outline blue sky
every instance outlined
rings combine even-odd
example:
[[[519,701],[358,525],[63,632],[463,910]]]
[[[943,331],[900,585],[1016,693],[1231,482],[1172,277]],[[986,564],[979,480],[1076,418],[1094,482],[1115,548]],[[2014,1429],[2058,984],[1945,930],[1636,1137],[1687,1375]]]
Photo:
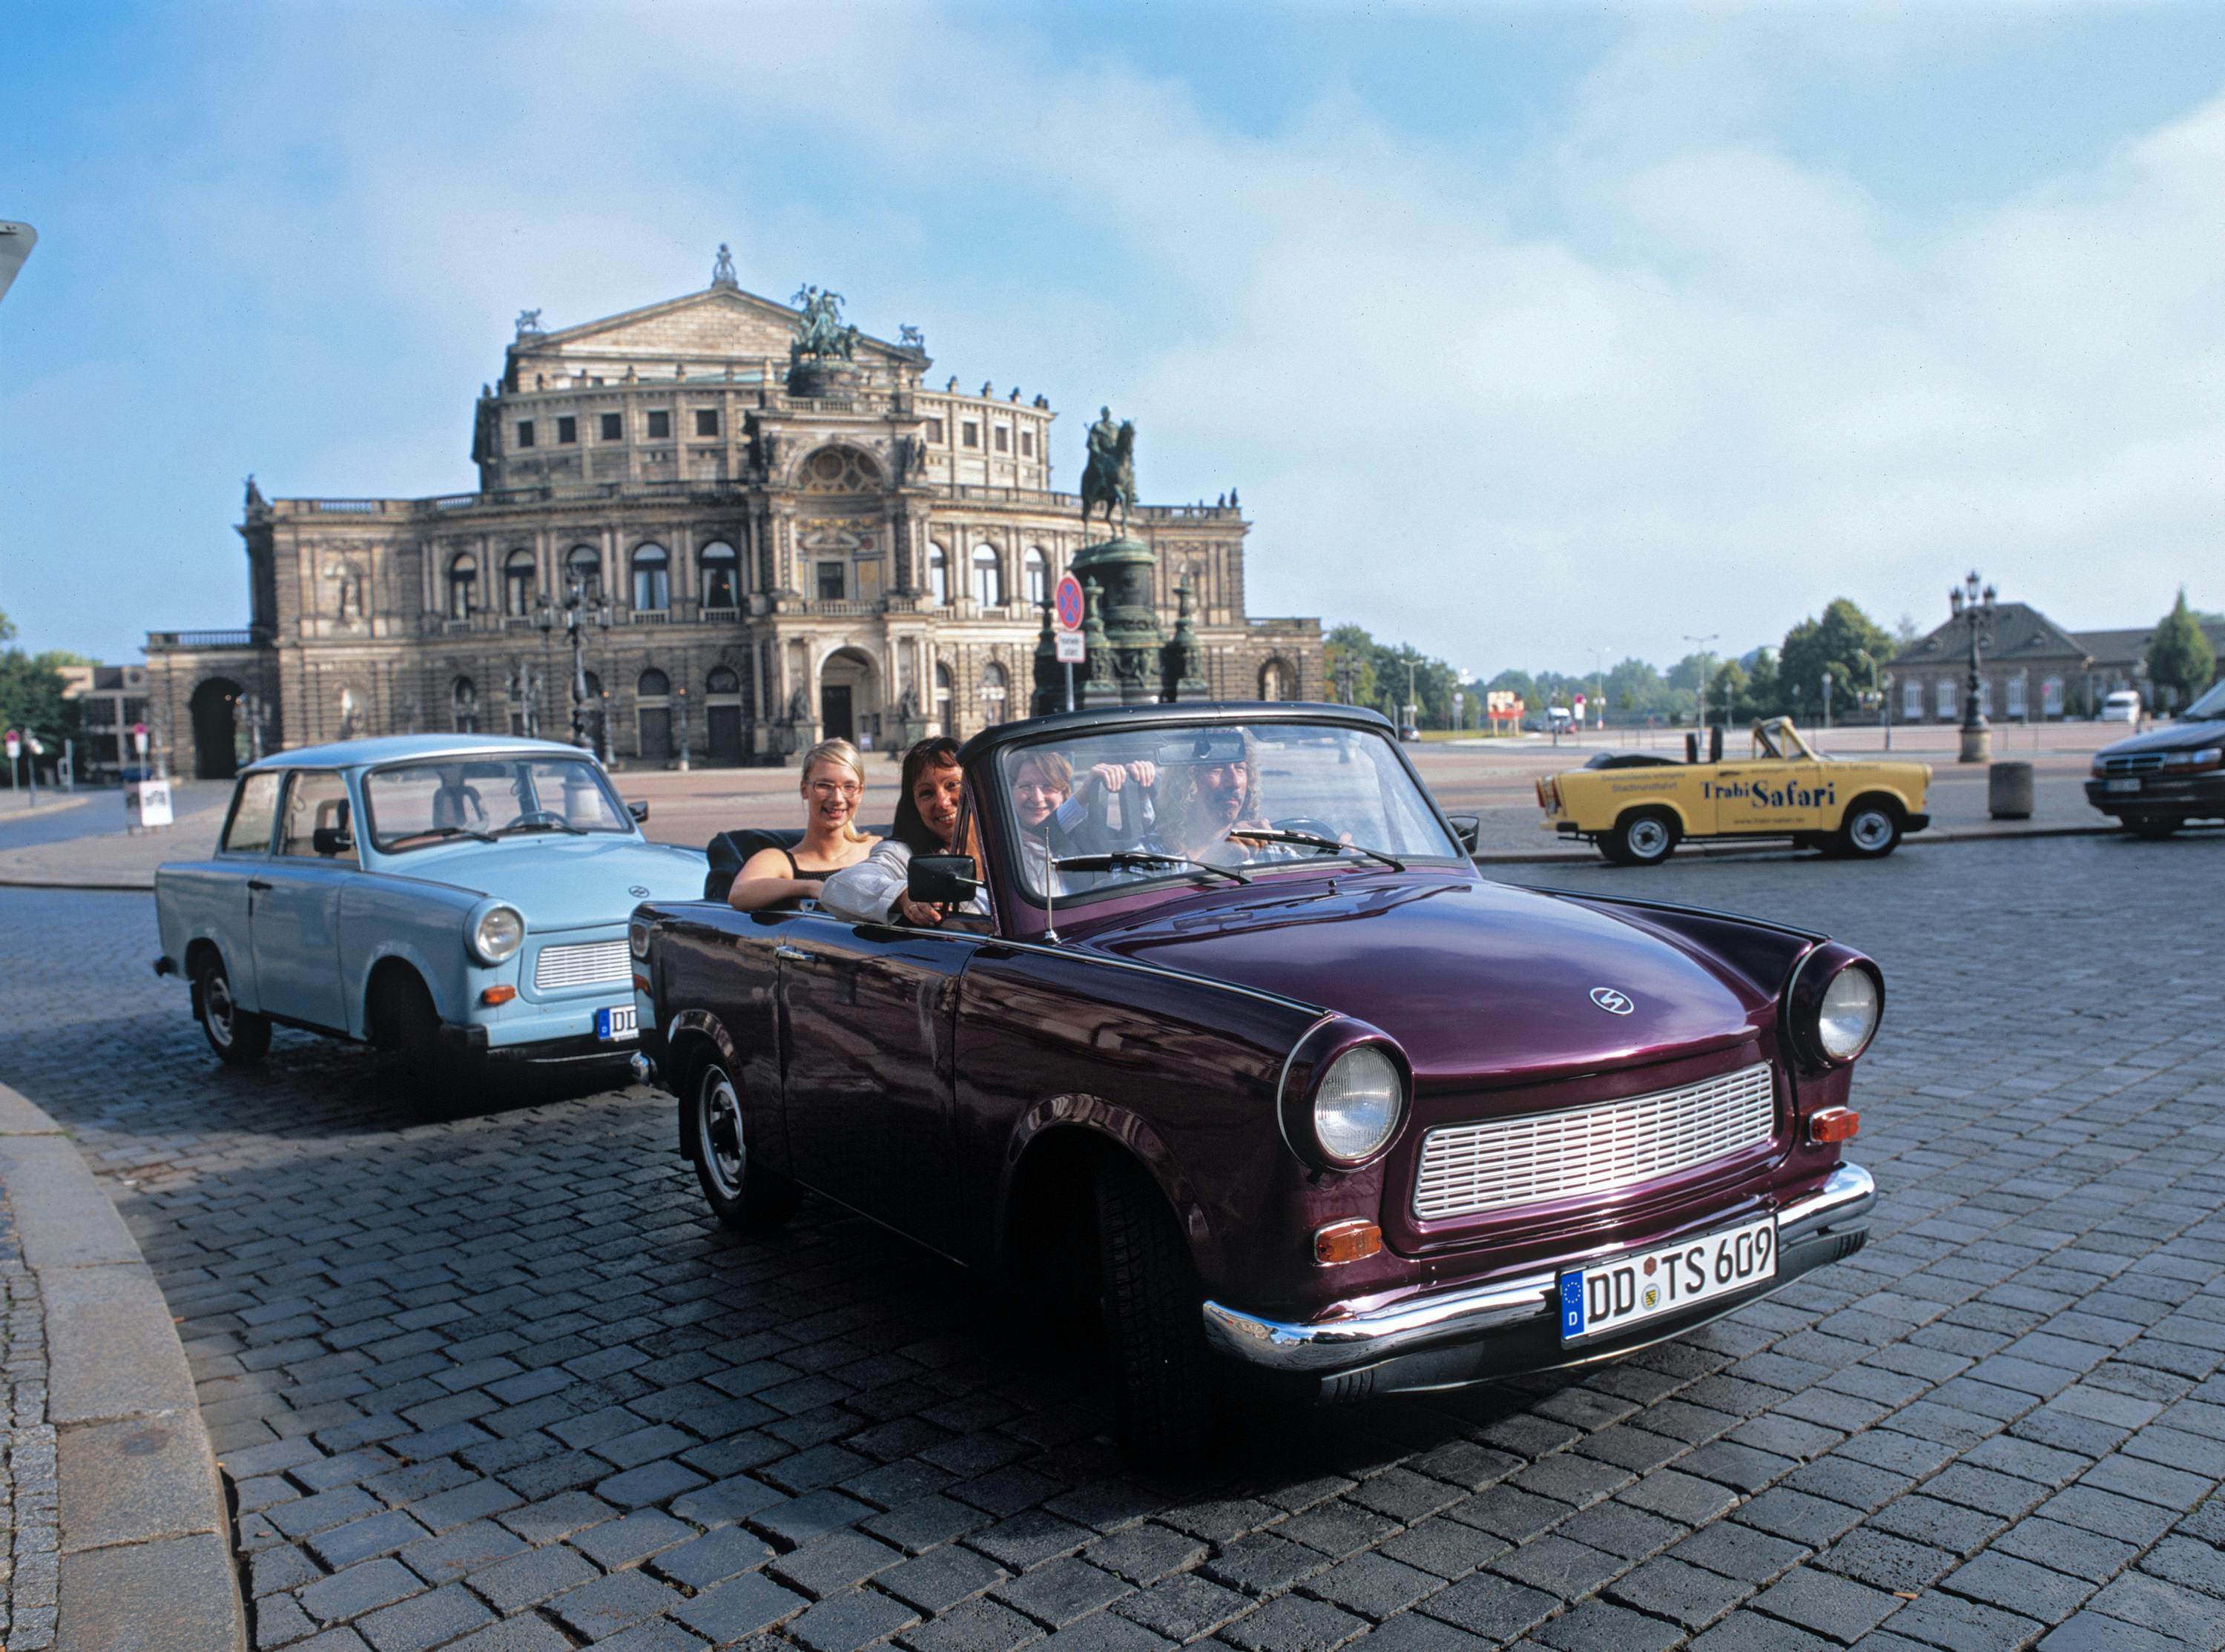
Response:
[[[869,331],[921,325],[940,374],[1046,393],[1059,409],[1057,479],[1074,484],[1085,413],[1106,400],[1138,422],[1143,491],[1167,502],[1244,491],[1252,611],[1352,619],[1478,671],[1588,664],[1595,648],[1668,661],[1697,632],[1751,647],[1844,593],[1883,619],[1939,617],[1947,583],[1969,565],[2074,627],[2146,622],[2184,581],[2198,605],[2225,607],[2225,9],[2212,5],[1476,6],[1431,5],[54,5],[19,3],[0,16],[0,215],[35,224],[41,243],[0,312],[0,601],[30,644],[129,658],[147,628],[238,625],[247,598],[235,520],[247,472],[274,495],[427,495],[467,489],[470,407],[524,307],[562,326],[694,289],[728,241],[747,288],[783,297],[807,279],[838,288]]]

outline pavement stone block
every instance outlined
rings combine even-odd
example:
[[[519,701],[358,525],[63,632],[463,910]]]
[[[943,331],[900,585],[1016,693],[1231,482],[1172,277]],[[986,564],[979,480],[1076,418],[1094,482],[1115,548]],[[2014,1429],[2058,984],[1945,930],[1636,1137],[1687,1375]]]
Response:
[[[737,1641],[790,1617],[810,1605],[808,1598],[785,1588],[759,1573],[741,1575],[702,1592],[672,1610],[672,1617],[720,1645]]]
[[[360,1563],[303,1587],[295,1596],[305,1610],[321,1623],[330,1624],[354,1617],[425,1590],[422,1581],[397,1560],[385,1557]]]
[[[449,1642],[494,1622],[493,1614],[461,1586],[453,1585],[371,1612],[353,1626],[377,1652],[416,1652]]]
[[[1269,1602],[1224,1628],[1220,1637],[1246,1652],[1329,1652],[1360,1635],[1368,1626],[1366,1621],[1328,1603],[1296,1596],[1286,1596]]]
[[[1042,1640],[1043,1630],[1030,1620],[999,1602],[973,1598],[904,1635],[903,1644],[919,1652],[1002,1652]]]
[[[544,1609],[567,1629],[590,1641],[599,1640],[681,1603],[684,1598],[676,1591],[642,1572],[631,1569],[610,1573],[557,1595],[547,1602]]]

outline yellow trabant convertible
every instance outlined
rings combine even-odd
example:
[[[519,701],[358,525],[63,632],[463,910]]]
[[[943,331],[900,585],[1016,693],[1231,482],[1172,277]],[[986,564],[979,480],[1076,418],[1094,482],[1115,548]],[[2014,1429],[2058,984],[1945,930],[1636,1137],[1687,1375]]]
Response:
[[[1537,780],[1537,797],[1548,817],[1544,829],[1593,842],[1610,861],[1634,866],[1659,864],[1686,838],[1791,838],[1797,845],[1864,859],[1890,855],[1904,834],[1927,827],[1926,800],[1931,769],[1920,763],[1835,759],[1812,750],[1787,718],[1755,722],[1750,757],[1724,759],[1718,739],[1708,762],[1698,762],[1696,738],[1688,735],[1686,763],[1649,754],[1599,754],[1580,769]]]

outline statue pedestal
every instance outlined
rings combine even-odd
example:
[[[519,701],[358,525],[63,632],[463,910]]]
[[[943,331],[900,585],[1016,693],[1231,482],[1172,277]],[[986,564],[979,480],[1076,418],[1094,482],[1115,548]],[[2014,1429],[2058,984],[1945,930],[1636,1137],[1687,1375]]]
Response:
[[[1966,725],[1962,728],[1959,762],[1962,763],[1981,764],[1990,762],[1990,725],[1981,720],[1975,725]]]
[[[792,362],[785,387],[789,396],[816,400],[855,398],[865,381],[863,370],[853,363],[837,358],[807,358]]]

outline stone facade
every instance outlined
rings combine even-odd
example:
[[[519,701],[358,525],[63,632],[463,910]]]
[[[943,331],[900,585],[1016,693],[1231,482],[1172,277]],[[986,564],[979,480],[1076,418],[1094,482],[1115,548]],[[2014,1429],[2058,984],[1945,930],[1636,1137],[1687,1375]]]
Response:
[[[927,388],[924,349],[859,337],[853,362],[792,394],[788,350],[799,313],[717,279],[708,290],[579,326],[544,332],[529,315],[475,410],[472,447],[479,491],[421,499],[265,498],[251,484],[240,526],[250,566],[251,623],[238,633],[150,633],[147,655],[156,734],[178,771],[222,775],[249,752],[380,733],[472,729],[569,735],[572,671],[561,606],[575,577],[587,592],[588,723],[618,766],[692,763],[777,763],[831,732],[890,749],[930,729],[964,736],[1028,710],[1043,598],[1087,543],[1077,497],[1053,491],[1048,446],[1053,412],[1043,399]],[[1128,527],[1156,555],[1155,600],[1171,634],[1182,584],[1191,588],[1201,675],[1215,699],[1326,697],[1318,620],[1249,618],[1243,578],[1248,523],[1235,504],[1141,507]]]

